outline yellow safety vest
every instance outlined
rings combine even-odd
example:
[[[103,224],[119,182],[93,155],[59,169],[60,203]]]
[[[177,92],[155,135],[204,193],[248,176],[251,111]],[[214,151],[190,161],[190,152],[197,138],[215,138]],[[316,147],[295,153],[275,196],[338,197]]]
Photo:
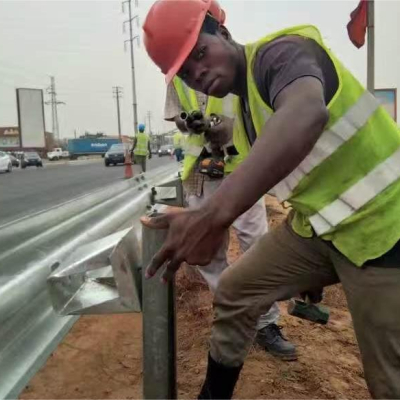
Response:
[[[134,155],[143,156],[147,156],[148,154],[148,148],[149,138],[147,134],[146,133],[138,132],[136,138],[137,136],[137,141],[136,146],[134,150]]]
[[[295,217],[292,224],[294,229],[300,236],[310,237],[315,233],[323,239],[331,241],[338,250],[359,267],[368,260],[377,258],[391,249],[400,239],[400,129],[385,110],[378,102],[341,63],[324,44],[319,31],[314,26],[296,26],[270,35],[257,42],[246,46],[248,96],[253,122],[258,135],[262,134],[262,128],[274,112],[265,104],[258,91],[253,74],[253,66],[258,49],[265,44],[283,35],[299,35],[316,41],[326,52],[334,64],[339,80],[339,88],[327,107],[331,115],[324,131],[309,154],[296,169],[273,189],[280,201],[289,201],[295,211]],[[242,154],[247,153],[248,149],[244,147],[237,150]]]
[[[220,99],[212,97],[208,97],[205,114],[209,115],[213,113],[234,119],[234,127],[233,138],[235,145],[237,140],[245,146],[248,143],[241,117],[234,112],[240,110],[240,105],[239,98],[234,95],[227,95],[224,99]],[[192,134],[186,139],[185,148],[185,157],[183,165],[182,180],[186,180],[192,171],[206,143],[203,135]],[[182,109],[187,112],[200,109],[195,91],[187,86],[180,78],[175,77],[173,81]],[[242,162],[243,158],[241,155],[231,157],[225,166],[225,173],[230,173]]]
[[[178,132],[174,134],[173,139],[173,144],[175,149],[182,149],[183,147],[184,141],[184,137],[182,133],[180,132]]]

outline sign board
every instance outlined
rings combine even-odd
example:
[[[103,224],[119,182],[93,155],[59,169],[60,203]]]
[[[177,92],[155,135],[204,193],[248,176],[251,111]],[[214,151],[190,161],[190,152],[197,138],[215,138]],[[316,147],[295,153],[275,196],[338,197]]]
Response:
[[[377,98],[380,103],[388,112],[395,121],[397,121],[397,89],[393,88],[394,89],[375,89],[374,93],[376,98]]]
[[[45,122],[44,115],[43,92],[41,89],[21,89],[17,89],[17,101],[20,137],[21,138],[20,143],[21,147],[28,148],[45,148]]]
[[[6,147],[6,148],[10,147],[14,147],[19,148],[20,141],[19,140],[19,136],[12,136],[8,137],[2,136],[4,137],[0,137],[0,147]]]

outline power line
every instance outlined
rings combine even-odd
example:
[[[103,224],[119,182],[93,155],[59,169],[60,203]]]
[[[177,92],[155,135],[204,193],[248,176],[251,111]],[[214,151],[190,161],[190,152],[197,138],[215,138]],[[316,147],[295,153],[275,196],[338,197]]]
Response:
[[[121,132],[121,126],[120,107],[120,99],[122,96],[123,92],[123,88],[119,86],[114,86],[113,89],[114,98],[116,98],[117,112],[118,124],[118,128],[119,140],[122,141]]]
[[[125,7],[123,6],[127,3],[128,5],[129,19],[123,23],[123,27],[125,31],[125,24],[129,22],[129,39],[124,41],[124,47],[127,42],[131,43],[130,44],[131,65],[132,77],[132,87],[133,109],[133,116],[134,132],[136,132],[138,123],[137,112],[137,99],[136,90],[135,71],[134,52],[133,41],[136,40],[139,46],[139,35],[133,35],[133,20],[136,20],[137,28],[139,25],[139,19],[138,15],[132,16],[132,0],[122,1],[122,11],[125,12]],[[138,7],[138,0],[135,0],[135,6]]]
[[[148,111],[147,114],[149,129],[149,134],[152,135],[151,122],[152,116],[152,112],[150,111]]]
[[[51,82],[49,87],[47,88],[47,92],[50,96],[50,100],[46,102],[47,105],[51,105],[52,107],[52,123],[53,135],[58,139],[56,140],[60,140],[59,128],[58,113],[58,105],[61,104],[65,105],[67,103],[60,101],[57,100],[57,94],[55,84],[55,80],[54,75],[50,77]]]

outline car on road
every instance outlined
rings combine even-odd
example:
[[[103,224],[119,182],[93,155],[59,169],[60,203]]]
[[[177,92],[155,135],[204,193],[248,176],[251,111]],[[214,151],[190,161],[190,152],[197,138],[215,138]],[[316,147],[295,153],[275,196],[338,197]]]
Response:
[[[110,148],[106,153],[104,157],[104,162],[106,167],[107,167],[112,164],[114,165],[121,164],[125,163],[125,156],[128,151],[130,151],[130,145],[127,143],[116,143],[118,144],[113,144]]]
[[[158,151],[158,156],[161,157],[166,155],[168,156],[173,154],[174,149],[173,145],[162,145]]]
[[[24,152],[21,159],[21,168],[24,169],[28,166],[32,166],[41,167],[43,166],[42,160],[38,153],[31,151],[33,152]]]
[[[10,154],[9,153],[10,160],[11,158],[12,166],[15,167],[19,167],[20,163],[20,162],[14,155]]]
[[[68,151],[63,151],[62,148],[54,148],[53,151],[47,153],[47,157],[49,161],[56,161],[61,159],[65,159],[70,157],[70,155]]]
[[[0,171],[11,172],[12,172],[12,161],[9,155],[6,153],[2,151],[0,151]]]

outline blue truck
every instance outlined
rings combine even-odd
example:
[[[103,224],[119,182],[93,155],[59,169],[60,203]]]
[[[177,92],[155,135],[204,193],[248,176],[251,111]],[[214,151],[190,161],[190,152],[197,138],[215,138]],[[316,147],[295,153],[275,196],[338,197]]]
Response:
[[[76,159],[80,156],[95,155],[100,155],[104,156],[109,149],[114,144],[120,143],[119,139],[113,138],[82,138],[80,139],[70,139],[68,142],[68,150],[70,159]]]

